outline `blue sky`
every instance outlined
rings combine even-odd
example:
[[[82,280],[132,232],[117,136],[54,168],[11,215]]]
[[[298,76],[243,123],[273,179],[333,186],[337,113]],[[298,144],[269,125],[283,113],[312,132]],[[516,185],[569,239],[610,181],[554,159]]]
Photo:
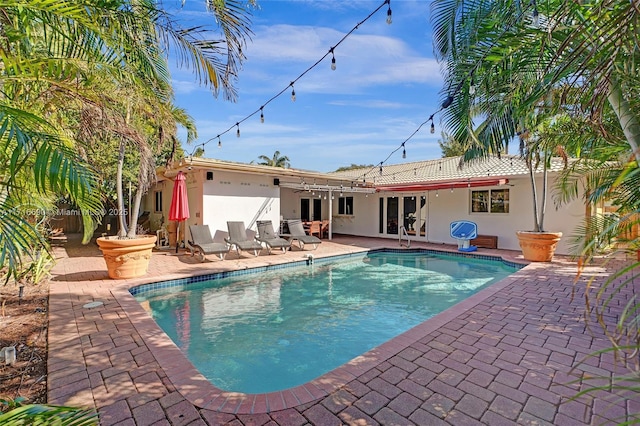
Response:
[[[439,108],[442,86],[440,67],[433,57],[429,2],[422,0],[391,0],[393,24],[386,24],[386,5],[335,48],[336,70],[331,70],[330,56],[295,83],[296,101],[291,101],[291,88],[264,108],[264,124],[257,114],[240,125],[241,137],[236,136],[235,123],[251,114],[317,61],[348,32],[381,4],[383,0],[262,0],[252,16],[252,30],[254,34],[245,51],[247,58],[237,80],[238,100],[234,103],[215,97],[205,88],[199,86],[189,70],[172,70],[177,105],[186,109],[196,122],[199,138],[192,146],[183,146],[188,154],[197,146],[214,137],[205,147],[205,157],[247,163],[263,155],[271,157],[276,150],[289,157],[292,167],[325,172],[353,164],[379,164]],[[428,123],[405,144],[407,156],[404,160],[400,149],[385,164],[394,164],[441,157],[439,116],[435,115],[436,132],[430,135]],[[188,25],[201,19],[194,10],[180,11],[180,19]],[[233,126],[233,130],[221,136],[222,147],[218,148],[216,136]]]

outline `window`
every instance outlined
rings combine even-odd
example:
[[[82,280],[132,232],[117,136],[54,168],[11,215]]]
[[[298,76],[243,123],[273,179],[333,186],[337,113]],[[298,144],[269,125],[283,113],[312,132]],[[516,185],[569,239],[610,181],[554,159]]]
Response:
[[[163,207],[162,198],[162,191],[155,191],[154,196],[155,194],[155,202],[154,211],[157,212],[162,212],[163,210],[162,205]]]
[[[338,214],[341,215],[353,215],[353,197],[339,197],[338,210]]]
[[[379,232],[381,235],[384,231],[384,198],[380,198],[379,201]]]
[[[398,214],[399,210],[398,206],[399,206],[398,198],[394,197],[387,197],[387,234],[398,234]]]
[[[501,189],[499,190],[491,190],[491,213],[509,213],[509,189]]]
[[[496,189],[494,190],[480,190],[471,192],[471,213],[509,213],[509,189]]]

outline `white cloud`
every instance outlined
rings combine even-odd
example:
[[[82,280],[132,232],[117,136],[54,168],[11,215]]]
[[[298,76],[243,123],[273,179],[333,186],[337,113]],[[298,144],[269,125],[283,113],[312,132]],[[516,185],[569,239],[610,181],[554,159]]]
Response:
[[[416,52],[400,39],[377,35],[353,33],[340,45],[334,51],[337,67],[336,71],[330,71],[331,54],[307,74],[295,85],[309,92],[320,93],[359,93],[374,85],[426,84],[438,87],[442,81],[437,62],[433,59]],[[345,34],[333,29],[307,26],[283,25],[256,28],[256,37],[248,47],[246,52],[248,59],[244,70],[253,78],[259,78],[271,85],[277,82],[283,86],[297,77],[322,57]]]

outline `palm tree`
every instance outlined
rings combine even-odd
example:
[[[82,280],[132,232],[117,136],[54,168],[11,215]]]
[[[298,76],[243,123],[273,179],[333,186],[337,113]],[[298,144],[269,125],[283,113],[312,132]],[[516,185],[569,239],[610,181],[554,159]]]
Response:
[[[588,261],[604,241],[620,237],[631,225],[639,222],[631,215],[640,213],[640,196],[637,189],[640,184],[640,103],[640,53],[636,36],[640,25],[640,8],[637,1],[599,0],[568,2],[557,0],[538,2],[472,0],[464,2],[449,0],[433,0],[435,51],[446,65],[444,119],[456,139],[471,142],[471,148],[465,155],[469,157],[503,152],[517,133],[534,132],[537,140],[528,146],[534,152],[539,147],[548,152],[551,147],[561,146],[582,157],[569,169],[559,183],[561,201],[576,198],[579,185],[587,185],[587,202],[598,202],[607,199],[619,208],[620,219],[599,221],[589,217],[576,238],[580,252]],[[638,369],[637,364],[640,336],[637,320],[640,305],[636,302],[624,307],[615,330],[605,330],[613,344],[608,350],[623,362],[629,359],[629,374],[617,377],[608,385],[637,392]],[[634,282],[624,275],[638,267],[637,262],[616,272],[606,284],[585,297],[597,320],[609,314],[608,305],[615,300],[614,295]],[[637,238],[629,243],[637,250],[640,244]]]
[[[262,165],[284,168],[290,168],[290,161],[288,156],[281,156],[280,151],[275,151],[272,157],[269,157],[265,155],[261,155],[257,158],[261,161],[257,164]]]
[[[245,3],[233,0],[207,2],[207,7],[222,33],[222,40],[210,40],[200,28],[182,28],[170,13],[157,7],[153,0],[119,0],[65,1],[17,0],[3,3],[0,18],[0,52],[3,95],[0,99],[0,141],[4,148],[0,156],[0,267],[7,267],[8,276],[16,276],[24,257],[33,257],[40,248],[46,247],[46,241],[24,214],[18,195],[25,189],[20,182],[34,181],[36,191],[41,195],[61,194],[69,197],[82,212],[86,243],[92,234],[95,220],[101,216],[101,201],[95,173],[83,158],[80,134],[101,134],[134,146],[139,154],[150,154],[149,138],[156,137],[159,143],[171,138],[171,134],[157,129],[171,129],[169,114],[137,116],[146,102],[148,110],[171,111],[171,91],[166,52],[173,51],[181,64],[193,69],[200,83],[210,88],[216,96],[221,89],[227,99],[235,99],[234,81],[243,58],[242,49],[250,32]],[[147,167],[141,169],[139,189],[143,190],[154,169],[152,161],[142,161]],[[105,122],[105,118],[112,124],[105,129],[95,126]],[[120,90],[102,91],[105,86]]]
[[[637,104],[630,102],[637,87],[637,52],[632,36],[636,22],[631,16],[638,16],[634,4],[605,0],[590,2],[572,2],[552,1],[542,4],[506,0],[494,1],[474,0],[462,3],[449,0],[436,0],[433,4],[435,48],[438,58],[446,64],[444,121],[455,139],[469,145],[464,159],[505,152],[515,137],[519,135],[521,151],[529,154],[528,161],[537,162],[559,145],[548,132],[546,141],[540,138],[539,126],[543,123],[549,124],[563,115],[583,121],[587,117],[592,127],[602,126],[607,111],[615,111],[619,124],[618,133],[623,133],[636,158],[640,158],[638,147],[640,128],[637,122]],[[544,208],[539,209],[534,205],[536,229],[541,225]]]

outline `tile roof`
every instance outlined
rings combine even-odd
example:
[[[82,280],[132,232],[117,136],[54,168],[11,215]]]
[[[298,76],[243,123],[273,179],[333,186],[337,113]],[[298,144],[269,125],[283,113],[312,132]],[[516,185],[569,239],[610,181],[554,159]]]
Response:
[[[348,178],[361,182],[364,180],[377,186],[404,184],[462,181],[485,179],[489,177],[494,178],[505,178],[529,175],[525,161],[519,156],[504,155],[500,158],[494,156],[461,164],[461,157],[451,157],[393,165],[384,165],[380,174],[379,166],[329,173],[335,177]],[[563,169],[564,165],[562,158],[553,158],[549,172],[556,172]],[[535,173],[543,173],[541,164]]]

